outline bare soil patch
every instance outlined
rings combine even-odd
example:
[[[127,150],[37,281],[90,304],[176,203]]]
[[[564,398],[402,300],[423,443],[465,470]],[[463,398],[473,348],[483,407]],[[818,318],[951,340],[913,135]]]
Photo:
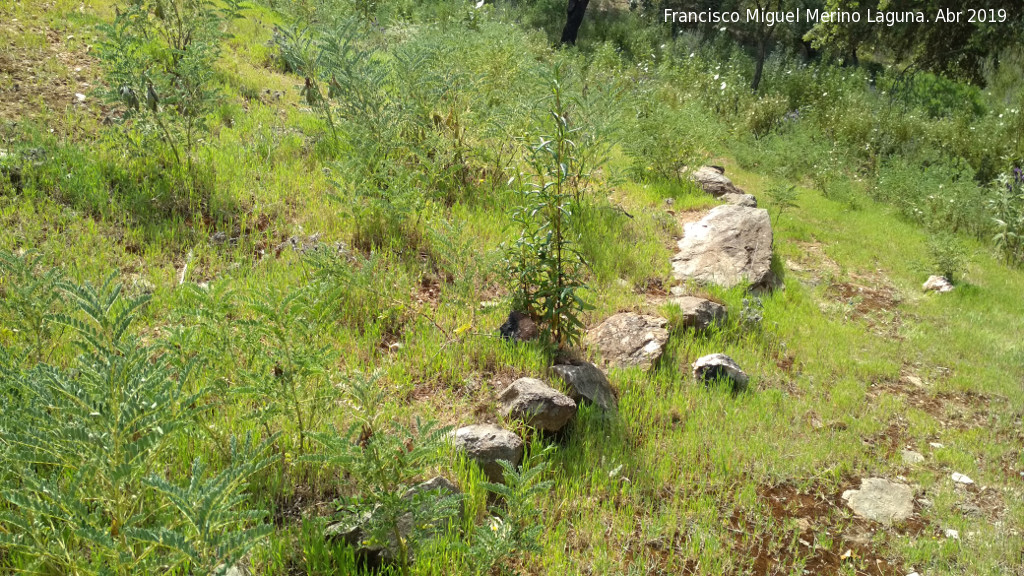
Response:
[[[841,498],[842,491],[859,485],[859,478],[848,478],[836,492],[818,484],[802,490],[793,484],[763,485],[758,490],[758,495],[776,525],[795,526],[796,538],[790,533],[765,534],[758,531],[763,522],[753,514],[734,514],[730,521],[742,554],[753,560],[751,573],[757,576],[790,574],[795,566],[802,565],[805,574],[826,575],[854,573],[875,576],[903,576],[902,561],[885,549],[884,536],[880,545],[876,533],[885,530],[879,525],[854,517]],[[909,520],[890,529],[899,534],[918,535],[930,529],[917,514]]]

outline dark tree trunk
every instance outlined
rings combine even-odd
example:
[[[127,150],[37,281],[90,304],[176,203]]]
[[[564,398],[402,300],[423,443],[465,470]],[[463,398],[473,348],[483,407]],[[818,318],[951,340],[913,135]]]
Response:
[[[568,0],[566,23],[562,33],[561,40],[561,44],[575,44],[577,39],[578,31],[583,20],[586,9],[590,0]]]
[[[762,78],[763,71],[767,50],[767,39],[763,38],[758,41],[758,48],[756,66],[754,76],[751,87],[752,91],[757,92]]]

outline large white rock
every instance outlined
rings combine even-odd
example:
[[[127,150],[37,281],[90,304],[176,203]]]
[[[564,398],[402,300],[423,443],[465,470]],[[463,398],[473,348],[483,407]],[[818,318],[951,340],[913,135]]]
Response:
[[[679,251],[672,259],[673,275],[680,280],[731,287],[748,281],[754,288],[771,287],[773,280],[770,269],[773,239],[769,214],[766,210],[733,205],[723,205],[714,208],[700,221],[688,223],[684,226],[684,237],[678,241]]]
[[[880,478],[866,478],[861,480],[861,486],[859,490],[848,490],[843,493],[842,497],[857,516],[888,525],[908,519],[913,515],[914,509],[912,488],[904,484],[893,482]]]

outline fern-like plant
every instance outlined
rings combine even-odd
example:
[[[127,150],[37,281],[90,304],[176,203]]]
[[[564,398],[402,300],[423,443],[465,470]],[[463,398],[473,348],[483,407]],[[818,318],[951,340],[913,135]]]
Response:
[[[165,463],[172,461],[172,450],[180,435],[187,433],[202,405],[203,391],[192,392],[192,365],[165,362],[157,345],[145,345],[131,333],[131,327],[149,296],[125,300],[112,275],[102,286],[66,285],[66,297],[77,311],[55,316],[51,321],[69,328],[80,353],[69,369],[39,364],[28,370],[0,372],[0,388],[6,391],[0,427],[0,476],[5,482],[0,494],[0,549],[17,569],[31,573],[128,575],[156,572],[169,565],[201,570],[214,559],[225,565],[262,536],[241,526],[255,520],[251,515],[237,515],[246,477],[260,467],[247,465],[231,470],[232,482],[193,480],[194,488],[189,511],[173,508],[170,485],[158,479]],[[189,528],[199,516],[208,519],[199,534]],[[189,541],[190,552],[180,545]]]
[[[338,505],[343,517],[360,525],[362,535],[361,545],[384,550],[405,576],[410,574],[410,566],[416,552],[426,540],[443,532],[445,521],[457,517],[461,496],[452,494],[440,494],[411,490],[428,470],[440,460],[447,446],[451,428],[440,426],[433,422],[417,420],[413,426],[389,419],[385,404],[385,392],[377,383],[378,375],[355,374],[349,381],[347,396],[355,418],[346,434],[317,434],[313,436],[324,449],[311,459],[343,470],[355,483],[358,493],[356,497],[343,499]]]

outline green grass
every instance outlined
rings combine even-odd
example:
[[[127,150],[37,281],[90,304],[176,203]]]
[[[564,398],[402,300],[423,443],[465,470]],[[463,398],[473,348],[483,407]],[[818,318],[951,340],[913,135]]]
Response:
[[[787,287],[762,298],[763,320],[757,328],[740,324],[744,290],[706,289],[731,312],[727,323],[700,334],[678,328],[673,309],[643,293],[646,286],[671,284],[669,259],[681,227],[673,215],[717,204],[686,182],[636,182],[626,176],[632,159],[617,146],[578,216],[581,251],[589,265],[588,326],[622,309],[658,313],[671,319],[672,336],[655,371],[612,370],[609,375],[621,402],[615,418],[584,406],[550,458],[552,489],[533,504],[543,511],[542,551],[507,563],[510,572],[529,574],[764,574],[758,557],[783,559],[772,573],[797,574],[814,560],[845,552],[849,512],[834,504],[801,530],[799,516],[774,513],[768,494],[783,487],[832,503],[861,476],[904,477],[930,505],[919,507],[921,528],[878,529],[863,548],[895,565],[897,574],[1008,574],[1020,568],[1024,522],[1022,428],[1024,371],[1023,271],[1006,266],[983,237],[959,235],[968,253],[966,274],[950,295],[923,294],[919,288],[929,273],[928,231],[892,205],[871,199],[864,157],[845,164],[844,180],[856,201],[825,197],[810,186],[823,134],[797,131],[754,141],[744,132],[746,118],[712,101],[718,86],[685,109],[729,133],[707,153],[726,164],[727,175],[774,213],[766,192],[774,185],[797,184],[798,196],[775,228],[775,251]],[[595,81],[615,82],[626,106],[637,78],[656,84],[667,111],[680,110],[693,87],[671,80],[711,76],[678,58],[660,77],[641,73],[613,54],[616,67],[600,71],[586,53],[552,51],[541,34],[490,16],[469,30],[454,7],[423,5],[384,32],[393,44],[443,44],[451,55],[435,67],[456,69],[470,77],[445,105],[465,119],[477,177],[462,185],[455,202],[425,201],[390,248],[367,253],[352,247],[361,222],[350,198],[332,199],[333,182],[346,182],[348,147],[332,148],[327,129],[298,96],[302,78],[282,73],[268,44],[274,26],[293,17],[259,5],[235,26],[217,70],[225,98],[201,152],[205,204],[200,210],[174,199],[181,183],[168,175],[166,154],[140,159],[125,153],[116,132],[85,112],[49,108],[33,123],[0,125],[3,147],[22,155],[37,147],[45,155],[20,193],[0,185],[0,250],[34,250],[75,283],[100,281],[116,270],[128,293],[141,293],[141,279],[155,287],[133,330],[147,343],[173,342],[200,363],[198,381],[211,388],[210,409],[160,458],[160,469],[170,479],[185,483],[193,457],[201,456],[218,470],[228,466],[227,438],[281,431],[278,448],[287,458],[254,478],[245,507],[270,510],[274,531],[243,562],[253,574],[334,574],[354,571],[352,550],[325,542],[321,533],[338,497],[352,488],[339,469],[316,469],[298,458],[296,421],[286,411],[263,424],[253,418],[252,398],[238,392],[252,373],[293,352],[255,337],[243,321],[258,318],[249,299],[316,289],[322,279],[309,259],[279,244],[294,236],[347,246],[346,274],[312,297],[320,315],[290,317],[322,351],[324,397],[352,371],[380,371],[387,413],[399,421],[422,415],[454,426],[498,417],[494,396],[516,376],[531,375],[555,381],[542,346],[501,342],[495,331],[508,313],[509,293],[501,273],[500,245],[518,234],[510,217],[518,198],[505,181],[520,168],[513,160],[499,178],[483,156],[506,138],[495,124],[522,136],[540,109],[538,71],[547,60],[564,61],[575,73],[571,91]],[[60,2],[45,15],[38,3],[0,5],[0,12],[84,36],[112,12],[107,2],[85,7]],[[693,384],[689,363],[712,351],[729,354],[753,377],[749,392],[737,395]],[[26,334],[15,331],[12,277],[0,275],[0,346],[15,355],[34,347]],[[464,566],[459,537],[443,541],[414,565],[417,574],[447,574]],[[450,456],[439,470],[472,494],[469,506],[482,520],[488,504],[479,474]],[[319,431],[344,430],[353,419],[349,405],[320,399]],[[51,339],[50,363],[67,368],[79,354],[65,332]],[[883,307],[836,295],[842,283],[883,293]],[[16,572],[27,558],[0,546],[0,571]],[[20,49],[39,50],[46,38],[31,30],[14,38]],[[899,458],[904,446],[926,454],[925,464],[907,468]],[[949,477],[964,472],[984,491],[957,491]],[[855,559],[822,571],[849,575],[867,567]],[[196,300],[178,280],[184,267],[186,283],[207,285]],[[18,477],[11,460],[1,459],[0,481]],[[979,517],[966,516],[956,506],[967,500],[983,509]],[[14,425],[18,414],[4,411],[0,431]],[[652,39],[635,35],[636,53],[644,53]],[[853,153],[845,134],[831,147]],[[960,530],[959,543],[943,538],[945,528]],[[58,78],[67,71],[47,68],[39,72]],[[298,327],[285,341],[299,347]],[[740,71],[723,71],[732,86]]]

